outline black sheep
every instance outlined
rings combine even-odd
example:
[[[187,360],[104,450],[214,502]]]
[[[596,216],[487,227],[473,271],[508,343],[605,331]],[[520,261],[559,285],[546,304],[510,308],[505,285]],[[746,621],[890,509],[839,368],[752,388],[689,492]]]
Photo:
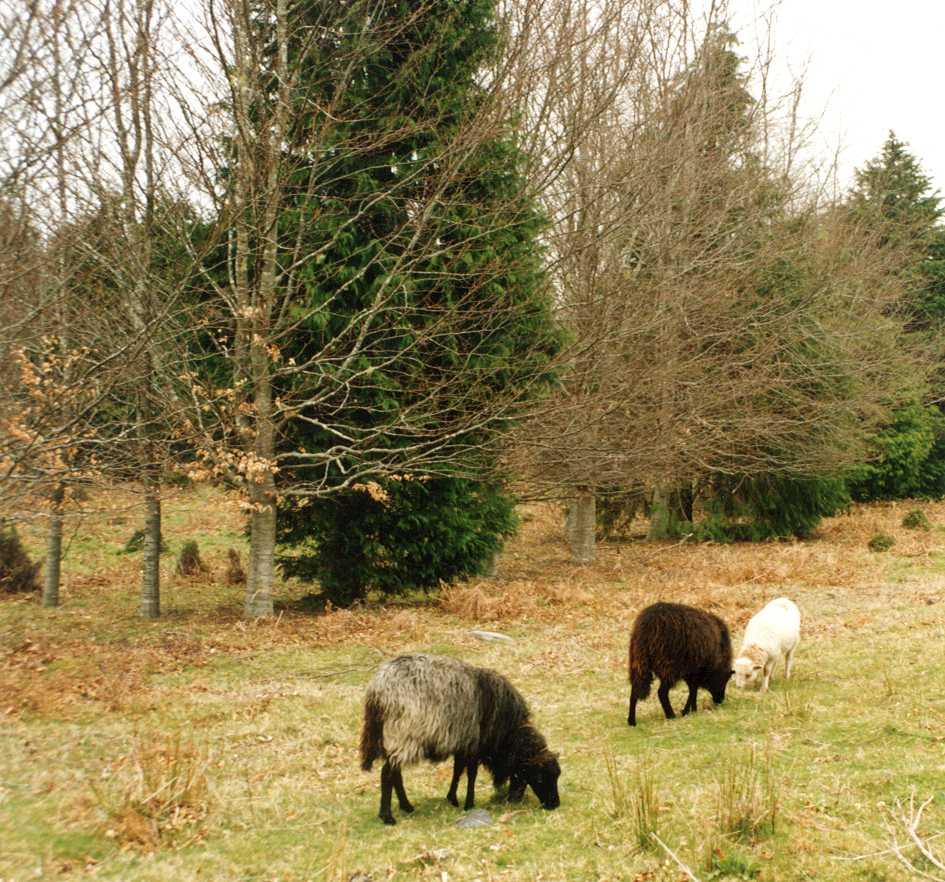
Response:
[[[559,806],[557,782],[560,770],[556,755],[550,752],[542,735],[530,724],[528,705],[508,680],[492,670],[474,667],[452,658],[420,654],[398,657],[382,665],[369,684],[365,702],[361,747],[362,769],[369,770],[377,757],[386,759],[381,775],[380,818],[387,824],[395,823],[391,810],[392,791],[396,793],[402,811],[413,811],[404,789],[401,767],[424,760],[437,762],[454,757],[453,777],[447,797],[450,803],[458,806],[457,791],[460,776],[467,772],[466,809],[474,807],[474,786],[479,763],[491,772],[496,788],[509,781],[509,801],[521,800],[530,785],[546,810]]]
[[[667,719],[675,717],[669,698],[669,690],[680,680],[685,681],[689,688],[688,699],[682,713],[687,714],[697,710],[697,692],[700,687],[707,689],[717,705],[723,702],[728,681],[732,674],[732,646],[728,627],[722,619],[711,613],[682,604],[659,602],[646,608],[638,615],[631,633],[629,648],[629,677],[631,686],[627,724],[636,726],[636,703],[648,697],[654,676],[661,680],[657,694]]]

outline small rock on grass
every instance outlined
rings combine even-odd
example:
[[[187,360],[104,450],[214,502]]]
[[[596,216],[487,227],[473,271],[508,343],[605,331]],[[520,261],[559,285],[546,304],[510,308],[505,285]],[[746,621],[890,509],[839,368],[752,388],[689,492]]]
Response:
[[[484,827],[493,825],[493,821],[489,812],[483,809],[474,809],[462,815],[464,816],[455,822],[454,826],[461,828],[473,828]]]
[[[513,638],[503,634],[495,632],[479,630],[471,630],[470,634],[480,639],[488,641],[509,642],[514,642]]]
[[[417,862],[423,864],[428,864],[441,863],[448,860],[452,857],[452,853],[450,849],[444,848],[436,848],[424,852],[417,857]]]

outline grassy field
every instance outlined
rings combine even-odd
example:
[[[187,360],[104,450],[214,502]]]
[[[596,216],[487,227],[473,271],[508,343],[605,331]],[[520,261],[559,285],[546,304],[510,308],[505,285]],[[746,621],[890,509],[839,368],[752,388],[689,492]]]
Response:
[[[912,878],[886,849],[907,836],[895,820],[898,805],[934,796],[921,821],[923,835],[945,831],[945,530],[945,505],[923,505],[933,530],[910,532],[899,525],[909,506],[868,506],[828,523],[810,542],[718,547],[632,542],[604,547],[591,568],[570,566],[555,509],[528,508],[521,533],[500,561],[497,577],[453,586],[438,598],[390,607],[314,613],[304,586],[284,585],[276,620],[257,624],[241,622],[241,589],[222,586],[227,547],[244,547],[236,502],[207,490],[167,500],[164,617],[154,624],[135,618],[139,557],[117,553],[138,522],[133,496],[115,493],[106,509],[69,520],[64,607],[49,612],[27,598],[0,600],[0,880],[95,878],[133,880],[374,880],[628,880],[656,882],[690,878],[656,837],[699,879],[880,881]],[[447,653],[504,671],[530,700],[537,723],[561,757],[561,809],[542,812],[532,795],[514,810],[493,797],[487,776],[480,779],[478,805],[490,811],[495,824],[475,830],[454,827],[462,812],[445,804],[449,765],[410,768],[404,778],[417,812],[388,829],[377,820],[378,776],[359,771],[357,753],[361,695],[376,664],[407,649]],[[768,696],[730,690],[726,704],[715,709],[704,692],[697,715],[666,722],[654,695],[638,709],[639,727],[626,727],[626,644],[630,622],[641,606],[660,598],[700,604],[728,618],[736,640],[751,613],[780,593],[796,599],[804,618],[793,680],[776,679]],[[197,539],[212,573],[197,581],[173,575],[174,555],[189,538]],[[879,529],[897,537],[891,552],[871,554],[866,541]],[[485,643],[469,633],[474,627],[502,631],[515,642]],[[32,551],[41,554],[40,524],[25,534]]]

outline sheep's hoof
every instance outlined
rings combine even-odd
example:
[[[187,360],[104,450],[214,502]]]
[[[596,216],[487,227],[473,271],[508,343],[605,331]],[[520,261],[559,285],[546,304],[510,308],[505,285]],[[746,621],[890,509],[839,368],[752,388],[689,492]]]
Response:
[[[381,815],[380,817],[385,825],[395,825],[396,821],[392,815],[386,815],[388,816]]]
[[[413,805],[408,802],[404,803],[401,803],[400,806],[401,811],[408,814],[414,812],[415,808]]]
[[[446,798],[448,803],[455,807],[459,807],[458,797],[448,794]]]

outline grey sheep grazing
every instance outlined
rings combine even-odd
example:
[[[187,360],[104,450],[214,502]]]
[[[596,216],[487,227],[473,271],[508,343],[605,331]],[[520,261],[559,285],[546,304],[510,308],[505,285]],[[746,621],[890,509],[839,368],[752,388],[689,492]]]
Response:
[[[439,762],[454,757],[453,775],[447,800],[458,807],[457,788],[462,772],[467,772],[466,810],[474,807],[474,789],[479,763],[491,772],[496,788],[509,781],[509,801],[520,801],[530,785],[545,809],[555,809],[559,804],[557,782],[560,770],[556,755],[548,750],[544,737],[530,724],[528,705],[508,680],[493,670],[471,666],[452,658],[422,654],[400,656],[383,664],[369,683],[365,700],[361,748],[362,769],[370,770],[374,760],[382,757],[380,818],[387,824],[395,824],[391,809],[391,792],[396,792],[402,812],[414,811],[403,786],[402,767],[424,761]]]

